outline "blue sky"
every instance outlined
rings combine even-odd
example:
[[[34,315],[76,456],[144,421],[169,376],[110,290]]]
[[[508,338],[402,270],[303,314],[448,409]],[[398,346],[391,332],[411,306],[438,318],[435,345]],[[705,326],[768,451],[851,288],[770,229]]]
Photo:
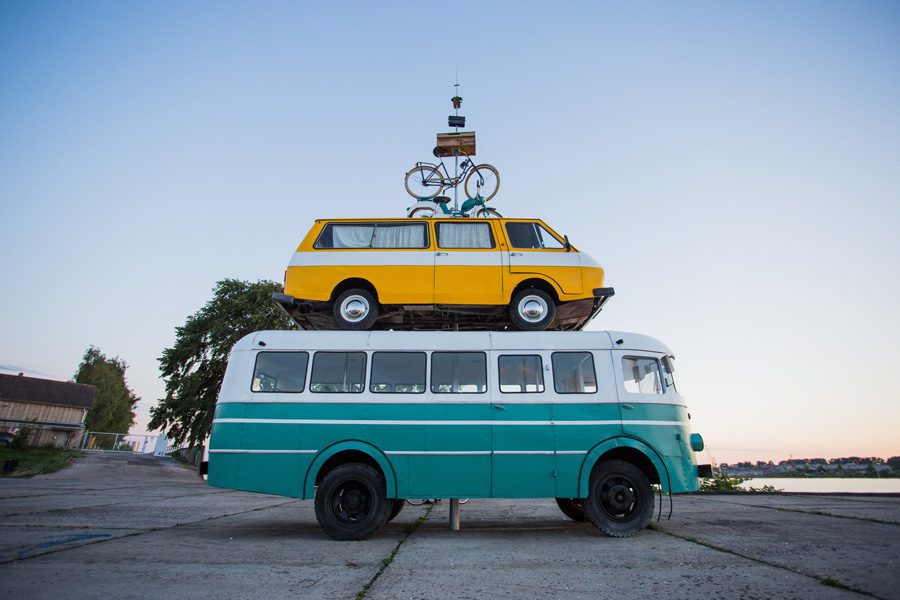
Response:
[[[500,168],[503,188],[493,204],[507,216],[539,216],[603,264],[618,294],[590,328],[631,330],[659,337],[675,350],[694,421],[718,461],[796,456],[896,455],[900,405],[892,375],[898,362],[900,280],[900,8],[893,2],[693,3],[473,3],[7,2],[0,5],[0,245],[4,290],[0,297],[0,364],[57,377],[70,378],[90,343],[129,362],[129,382],[142,399],[139,422],[163,391],[155,360],[174,339],[174,328],[205,303],[215,282],[225,277],[280,280],[291,252],[315,218],[333,216],[401,216],[411,201],[402,188],[403,173],[417,160],[428,160],[436,132],[444,130],[457,67],[470,128],[478,132],[478,158]]]

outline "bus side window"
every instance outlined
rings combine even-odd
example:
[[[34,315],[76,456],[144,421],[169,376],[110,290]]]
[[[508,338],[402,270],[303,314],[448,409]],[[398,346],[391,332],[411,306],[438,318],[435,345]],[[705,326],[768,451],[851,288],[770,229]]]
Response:
[[[487,389],[486,356],[484,352],[432,352],[431,391],[435,393],[484,393]]]
[[[374,393],[424,393],[426,381],[426,354],[422,352],[373,352],[370,384],[370,391]]]
[[[622,357],[622,369],[625,392],[637,394],[664,394],[658,362],[654,359],[639,357]]]
[[[589,352],[554,352],[552,357],[554,380],[554,388],[556,392],[561,394],[582,393],[596,393],[598,388],[593,359],[593,355]]]
[[[539,355],[501,355],[498,359],[500,391],[504,393],[540,393],[544,391],[542,360]]]
[[[277,392],[298,393],[303,392],[305,386],[308,357],[308,352],[258,352],[251,387],[252,392]]]
[[[313,365],[310,380],[310,391],[318,393],[362,393],[365,388],[366,352],[316,352],[313,358]]]

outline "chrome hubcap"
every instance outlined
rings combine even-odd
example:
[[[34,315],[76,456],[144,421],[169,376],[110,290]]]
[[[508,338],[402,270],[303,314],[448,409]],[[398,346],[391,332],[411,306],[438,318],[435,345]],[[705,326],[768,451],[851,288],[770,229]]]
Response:
[[[519,304],[519,315],[525,320],[533,323],[541,321],[547,313],[548,308],[544,300],[537,296],[526,296]]]
[[[341,304],[340,311],[342,316],[347,320],[351,322],[357,322],[363,320],[368,314],[370,309],[368,301],[364,297],[357,295],[351,295],[344,299]]]

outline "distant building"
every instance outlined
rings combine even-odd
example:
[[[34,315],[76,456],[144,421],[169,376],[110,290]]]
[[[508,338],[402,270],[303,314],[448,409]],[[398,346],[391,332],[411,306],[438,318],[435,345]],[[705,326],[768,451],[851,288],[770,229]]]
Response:
[[[23,375],[0,374],[0,431],[13,433],[23,425],[34,427],[35,431],[30,440],[32,446],[50,444],[60,447],[77,447],[85,430],[84,420],[87,412],[93,405],[96,394],[96,386],[27,377]]]

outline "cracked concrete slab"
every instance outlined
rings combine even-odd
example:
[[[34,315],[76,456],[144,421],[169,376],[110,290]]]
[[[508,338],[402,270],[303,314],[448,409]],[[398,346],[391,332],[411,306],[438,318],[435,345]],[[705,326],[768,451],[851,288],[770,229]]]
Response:
[[[365,542],[333,542],[318,528],[312,502],[210,488],[190,471],[165,458],[156,466],[130,464],[120,458],[95,456],[61,474],[0,483],[0,562],[0,597],[144,598],[156,595],[197,598],[356,598],[365,589],[367,599],[416,598],[690,598],[701,596],[759,598],[849,598],[863,595],[825,583],[841,583],[879,598],[900,599],[900,524],[900,497],[747,495],[677,497],[674,518],[627,540],[608,539],[589,525],[572,522],[561,514],[553,500],[473,500],[461,507],[461,532],[447,530],[449,502],[419,507],[406,506],[397,519]],[[887,523],[863,521],[867,513]]]

